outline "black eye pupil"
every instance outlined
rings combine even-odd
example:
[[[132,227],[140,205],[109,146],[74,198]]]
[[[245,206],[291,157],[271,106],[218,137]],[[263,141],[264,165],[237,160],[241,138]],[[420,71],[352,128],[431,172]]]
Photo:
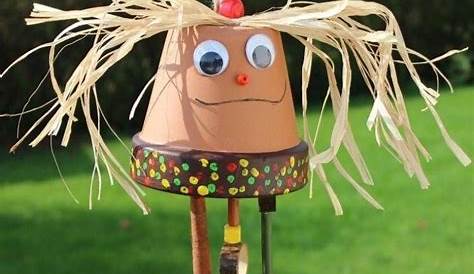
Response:
[[[253,60],[256,66],[260,68],[265,68],[271,65],[272,56],[271,52],[267,47],[260,45],[255,48],[252,55]]]
[[[202,71],[207,74],[210,75],[214,75],[220,73],[223,67],[224,63],[223,59],[218,53],[214,52],[207,52],[202,56],[199,64]]]

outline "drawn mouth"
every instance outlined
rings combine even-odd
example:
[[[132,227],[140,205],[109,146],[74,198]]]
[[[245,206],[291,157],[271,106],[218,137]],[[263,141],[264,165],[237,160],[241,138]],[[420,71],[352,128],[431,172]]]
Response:
[[[286,94],[287,90],[287,83],[285,80],[285,87],[283,92],[280,98],[275,100],[268,99],[264,98],[254,98],[252,97],[248,98],[236,99],[226,100],[215,102],[207,102],[201,99],[197,98],[194,100],[201,104],[208,106],[214,106],[228,104],[242,102],[258,102],[274,104],[278,104],[282,102]]]

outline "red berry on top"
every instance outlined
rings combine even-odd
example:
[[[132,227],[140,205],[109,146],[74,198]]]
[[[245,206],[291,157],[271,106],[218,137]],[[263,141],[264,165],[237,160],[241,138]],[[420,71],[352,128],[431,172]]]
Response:
[[[239,18],[243,16],[244,16],[245,10],[244,6],[241,0],[221,0],[218,7],[218,13],[226,17],[231,18]]]

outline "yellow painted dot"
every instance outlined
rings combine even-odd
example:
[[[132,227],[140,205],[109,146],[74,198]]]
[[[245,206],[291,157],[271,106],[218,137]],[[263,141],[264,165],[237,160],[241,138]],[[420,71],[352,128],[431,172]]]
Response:
[[[280,172],[281,176],[284,176],[286,172],[286,166],[285,166],[281,168]]]
[[[201,164],[203,167],[207,167],[209,165],[209,161],[208,160],[203,158],[204,159],[201,159],[199,160]]]
[[[293,178],[297,178],[298,174],[299,173],[295,170],[293,173]]]
[[[256,191],[252,194],[255,196],[259,196],[259,192],[257,191]]]
[[[245,168],[249,165],[249,161],[245,159],[240,159],[239,162],[240,165]]]
[[[135,159],[135,164],[136,168],[139,168],[140,166],[140,160],[139,159]]]
[[[242,192],[240,193],[245,192],[246,188],[245,186],[241,186],[239,189],[239,192]]]
[[[292,156],[290,158],[290,166],[293,168],[295,165],[295,158],[296,157]]]
[[[290,191],[287,187],[284,191],[284,194],[288,194]]]
[[[154,158],[158,158],[158,152],[154,151],[153,153],[152,151],[152,155]]]
[[[260,173],[259,172],[256,168],[252,168],[250,172],[251,172],[252,176],[257,177],[258,177]]]
[[[131,174],[135,174],[135,167],[133,164],[131,167]]]
[[[197,191],[199,195],[204,196],[208,195],[209,194],[209,190],[208,187],[207,187],[203,185],[202,185],[198,187]]]
[[[180,188],[180,192],[185,194],[189,193],[189,189],[187,187],[183,186]]]
[[[150,177],[155,177],[156,173],[154,169],[150,169],[149,173]]]
[[[189,179],[189,181],[192,185],[196,185],[199,181],[199,179],[197,177],[193,176],[192,175]]]
[[[180,173],[180,169],[178,167],[174,167],[173,169],[175,176],[178,176]]]
[[[236,195],[237,194],[239,190],[236,188],[229,188],[228,192],[229,192],[230,195]]]
[[[219,175],[215,172],[211,173],[211,178],[213,181],[217,181],[219,179]]]
[[[243,169],[241,173],[243,177],[244,176],[248,176],[249,172],[249,170],[245,168],[246,169]]]
[[[169,188],[170,186],[170,182],[166,179],[162,179],[162,181],[161,182],[163,187],[165,188]]]
[[[166,172],[166,168],[167,169],[165,164],[161,164],[160,167],[161,172],[164,173]]]

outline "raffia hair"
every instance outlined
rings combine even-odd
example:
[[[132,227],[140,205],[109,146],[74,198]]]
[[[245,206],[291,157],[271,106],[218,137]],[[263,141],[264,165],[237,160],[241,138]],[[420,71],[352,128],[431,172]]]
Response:
[[[104,140],[99,125],[101,121],[107,121],[99,103],[100,92],[96,88],[96,84],[108,70],[131,52],[135,44],[159,33],[174,29],[191,28],[203,25],[237,25],[254,28],[269,28],[288,34],[304,45],[305,51],[302,69],[302,114],[304,122],[304,139],[310,146],[310,165],[326,190],[337,214],[342,214],[342,206],[326,175],[324,166],[331,163],[347,181],[368,201],[377,208],[382,208],[346,170],[338,158],[338,152],[343,149],[347,151],[364,183],[371,185],[373,180],[352,132],[349,122],[349,97],[351,89],[352,67],[349,57],[353,57],[374,102],[367,124],[369,129],[373,128],[378,145],[386,149],[400,161],[408,174],[417,178],[422,188],[428,188],[429,182],[423,170],[420,157],[430,160],[430,156],[412,129],[397,75],[396,64],[401,65],[406,69],[424,101],[426,108],[433,116],[447,145],[462,164],[467,165],[472,161],[449,135],[435,108],[440,95],[439,90],[426,86],[417,71],[416,65],[425,64],[431,67],[437,79],[442,78],[452,88],[447,78],[436,66],[436,62],[461,51],[454,50],[432,60],[406,46],[395,16],[383,5],[373,2],[346,0],[319,3],[289,0],[285,6],[255,15],[234,19],[223,17],[207,6],[195,0],[115,0],[110,5],[79,10],[64,11],[36,3],[27,24],[32,25],[57,21],[74,20],[55,39],[31,50],[17,60],[3,72],[1,77],[13,66],[38,50],[45,48],[49,49],[50,80],[56,97],[38,120],[11,149],[13,151],[42,125],[40,132],[29,144],[34,147],[45,138],[57,135],[63,128],[62,145],[68,146],[74,123],[78,120],[75,112],[81,108],[90,135],[95,163],[94,174],[100,174],[101,162],[112,180],[117,181],[146,214],[148,209],[142,199],[140,190],[116,158]],[[316,151],[313,146],[319,143],[320,119],[316,124],[316,132],[310,133],[307,115],[309,78],[312,70],[313,56],[322,61],[329,84],[321,114],[325,109],[326,103],[330,98],[335,118],[330,141],[327,147],[321,151]],[[94,37],[94,43],[65,84],[60,84],[56,76],[55,61],[58,56],[58,47],[73,45],[77,39],[85,36]],[[335,64],[326,50],[329,46],[338,52],[342,61],[341,71],[342,81],[337,81]],[[377,31],[364,24],[361,17],[376,16],[382,19],[386,26]],[[99,115],[93,118],[93,107]],[[146,87],[154,81],[153,75]],[[317,47],[322,43],[327,47]],[[411,58],[418,58],[418,63]]]

